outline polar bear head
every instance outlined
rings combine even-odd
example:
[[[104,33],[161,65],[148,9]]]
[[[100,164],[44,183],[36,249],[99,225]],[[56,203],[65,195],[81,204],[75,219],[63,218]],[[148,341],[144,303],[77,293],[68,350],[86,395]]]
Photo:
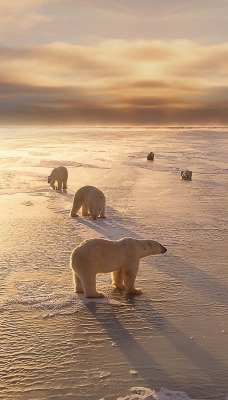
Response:
[[[103,193],[99,190],[95,188],[95,189],[90,192],[88,200],[88,209],[91,216],[95,221],[101,214],[104,211],[105,207],[105,197]]]
[[[48,182],[49,184],[54,183],[58,174],[58,169],[56,168],[54,168],[51,173],[49,177],[48,175]]]
[[[162,254],[166,252],[167,250],[165,247],[158,242],[153,240],[137,239],[136,242],[137,242],[137,246],[140,250],[140,258],[147,257],[145,256],[153,255]]]

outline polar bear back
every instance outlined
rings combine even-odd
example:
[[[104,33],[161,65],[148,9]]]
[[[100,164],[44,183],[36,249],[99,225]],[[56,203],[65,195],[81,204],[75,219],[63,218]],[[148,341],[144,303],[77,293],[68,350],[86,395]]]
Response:
[[[52,171],[53,175],[53,178],[63,180],[68,178],[68,172],[67,168],[63,166],[60,166],[56,168]]]
[[[91,216],[95,219],[100,215],[105,208],[105,204],[106,200],[105,196],[103,193],[103,192],[96,188],[89,190],[88,199],[87,197],[88,205],[88,209]]]
[[[121,267],[126,257],[126,251],[122,248],[120,241],[114,241],[102,239],[90,239],[85,241],[79,246],[74,250],[73,255],[74,262],[78,268],[84,268],[88,269],[92,267],[94,269],[99,273],[107,273],[112,271]]]
[[[72,269],[75,269],[77,272],[81,270],[91,270],[97,273],[108,273],[119,269],[130,268],[134,265],[138,264],[140,259],[149,255],[160,254],[164,253],[167,250],[159,243],[152,240],[139,240],[127,237],[119,240],[99,239],[90,239],[83,242],[77,247],[76,247],[72,253],[71,262]]]
[[[86,185],[77,190],[76,194],[77,198],[84,202],[84,201],[88,201],[89,196],[91,196],[91,191],[92,193],[95,189],[95,192],[99,192],[103,194],[99,189],[95,187],[90,185]]]
[[[87,216],[85,215],[90,215],[94,220],[100,216],[101,218],[105,218],[105,206],[106,200],[105,196],[102,191],[97,188],[93,186],[88,185],[84,186],[77,190],[74,197],[73,204],[71,212],[71,217],[75,217],[82,206],[82,215]]]
[[[67,168],[63,166],[59,166],[59,167],[54,168],[51,173],[49,177],[49,182],[56,182],[54,181],[59,180],[63,181],[65,178],[67,181],[68,177],[68,172]]]

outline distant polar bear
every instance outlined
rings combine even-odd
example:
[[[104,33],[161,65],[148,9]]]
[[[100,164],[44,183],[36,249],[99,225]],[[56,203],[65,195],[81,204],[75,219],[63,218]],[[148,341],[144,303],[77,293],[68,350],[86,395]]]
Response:
[[[154,154],[155,153],[151,152],[147,155],[147,160],[153,161],[154,159]]]
[[[125,290],[130,294],[138,295],[142,293],[141,289],[136,289],[134,285],[139,266],[140,259],[147,256],[165,253],[168,250],[158,242],[153,240],[141,240],[128,237],[119,240],[97,239],[90,239],[83,242],[77,247],[73,251],[71,255],[70,264],[73,274],[75,285],[75,291],[78,293],[84,293],[86,297],[104,297],[103,293],[96,291],[96,275],[99,273],[112,273],[112,283],[115,288]]]
[[[63,166],[59,166],[59,167],[53,169],[53,170],[48,178],[48,182],[53,189],[57,188],[59,190],[63,187],[63,189],[67,189],[68,172],[67,168]],[[57,183],[57,187],[56,186],[56,181]]]
[[[100,215],[100,218],[106,218],[105,213],[105,204],[106,200],[105,196],[102,191],[95,187],[91,186],[84,186],[79,189],[75,194],[73,202],[73,206],[71,212],[71,217],[75,217],[78,216],[77,213],[82,206],[82,216],[87,216],[91,215],[92,219],[96,220]]]
[[[191,171],[187,169],[183,170],[181,172],[181,179],[184,180],[191,180],[192,178],[192,171]]]

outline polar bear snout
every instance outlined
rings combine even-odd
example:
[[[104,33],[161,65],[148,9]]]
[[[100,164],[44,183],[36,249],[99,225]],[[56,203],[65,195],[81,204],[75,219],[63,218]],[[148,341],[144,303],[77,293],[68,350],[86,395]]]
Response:
[[[161,245],[161,252],[162,254],[166,252],[167,252],[167,248],[165,248],[165,247]]]
[[[48,176],[47,183],[51,184],[50,183],[50,176]]]

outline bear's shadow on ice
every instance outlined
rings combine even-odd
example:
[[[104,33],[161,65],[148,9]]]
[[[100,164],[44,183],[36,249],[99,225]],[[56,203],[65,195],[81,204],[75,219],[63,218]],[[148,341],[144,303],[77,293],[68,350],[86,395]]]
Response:
[[[128,330],[118,318],[115,314],[114,308],[108,308],[104,305],[94,302],[85,304],[88,310],[105,330],[113,343],[121,352],[143,380],[145,384],[151,387],[158,388],[165,385],[174,390],[181,384],[165,371],[161,366],[139,342],[134,336],[134,333],[128,331]],[[215,391],[217,387],[223,387],[226,373],[226,365],[204,349],[193,339],[185,335],[182,331],[160,312],[155,308],[151,307],[151,313],[145,313],[144,308],[141,308],[137,300],[134,296],[129,296],[128,301],[134,308],[134,310],[137,314],[136,323],[140,324],[140,320],[146,318],[148,325],[151,325],[161,335],[176,348],[179,353],[183,354],[183,357],[195,366],[196,370],[200,368],[204,372],[204,376],[199,376],[199,385],[204,387],[204,390]],[[192,390],[190,380],[190,387],[184,389]],[[209,378],[205,383],[205,376]]]
[[[95,302],[84,303],[88,310],[105,330],[110,338],[114,346],[117,346],[118,348],[132,366],[129,368],[134,368],[138,373],[140,378],[143,379],[144,383],[150,387],[155,387],[159,388],[167,383],[171,389],[176,387],[177,383],[173,378],[168,375],[164,369],[162,371],[160,364],[157,363],[139,342],[139,341],[134,338],[133,334],[128,332],[128,330],[117,317],[112,310],[113,309]]]
[[[85,226],[90,229],[95,231],[105,238],[110,239],[116,240],[125,237],[130,237],[138,239],[152,239],[157,240],[153,235],[147,236],[140,235],[135,232],[135,223],[130,218],[126,219],[125,217],[123,223],[121,223],[122,216],[119,215],[118,211],[110,207],[106,207],[107,215],[106,219],[99,218],[95,220],[92,220],[91,217],[83,217],[81,216],[74,218],[77,223]],[[131,228],[131,225],[134,225],[134,227]]]
[[[167,254],[166,257],[168,257],[165,263],[159,264],[156,268],[172,278],[180,280],[183,284],[188,286],[194,289],[195,293],[201,293],[204,297],[217,302],[221,304],[228,305],[228,298],[227,285],[220,282],[213,277],[205,271],[203,271],[192,264],[189,264],[185,261],[179,257],[173,254]]]
[[[208,382],[203,381],[204,389],[211,391],[214,386],[215,392],[217,387],[224,387],[224,382],[226,378],[226,373],[227,369],[225,363],[224,363],[217,359],[210,353],[206,351],[192,339],[181,331],[168,319],[164,317],[161,312],[154,308],[152,308],[150,313],[143,313],[141,315],[139,308],[139,318],[146,318],[149,324],[150,324],[163,336],[181,353],[185,359],[190,361],[194,365],[202,370],[208,378]],[[132,296],[131,302],[134,306],[135,300]]]

